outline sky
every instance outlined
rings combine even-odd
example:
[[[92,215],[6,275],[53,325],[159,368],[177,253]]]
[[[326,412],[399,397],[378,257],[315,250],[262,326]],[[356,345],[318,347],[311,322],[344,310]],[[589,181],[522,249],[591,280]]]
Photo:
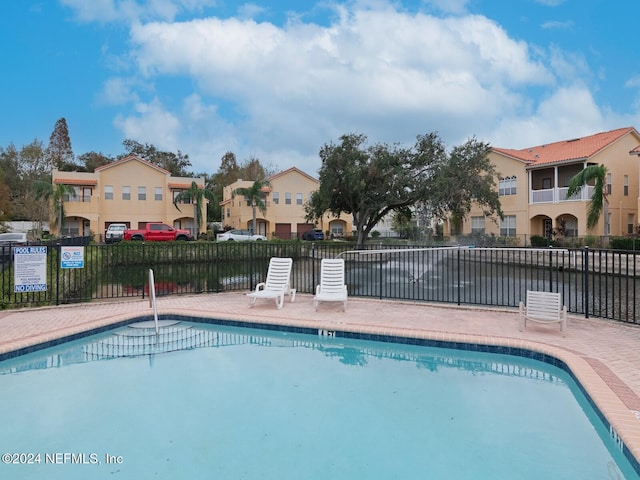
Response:
[[[274,172],[294,166],[317,178],[321,146],[339,143],[342,134],[366,134],[369,144],[384,143],[412,146],[417,136],[436,131],[449,148],[474,137],[497,147],[518,149],[630,126],[640,128],[640,39],[636,21],[640,16],[640,0],[565,0],[258,0],[248,3],[223,0],[22,0],[2,2],[0,98],[0,148],[21,147],[37,139],[47,145],[57,119],[65,117],[75,156],[92,151],[114,156],[124,153],[123,140],[130,138],[164,150],[189,154],[193,173],[215,174],[225,153],[232,151],[240,163],[254,157]]]

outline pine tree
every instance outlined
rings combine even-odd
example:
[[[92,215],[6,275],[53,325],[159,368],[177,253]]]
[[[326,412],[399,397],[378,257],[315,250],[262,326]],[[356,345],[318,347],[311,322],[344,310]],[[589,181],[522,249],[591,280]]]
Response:
[[[53,131],[50,137],[49,144],[46,151],[46,157],[50,168],[55,168],[59,170],[68,171],[75,170],[74,154],[73,153],[67,125],[65,118],[60,118],[56,123]]]

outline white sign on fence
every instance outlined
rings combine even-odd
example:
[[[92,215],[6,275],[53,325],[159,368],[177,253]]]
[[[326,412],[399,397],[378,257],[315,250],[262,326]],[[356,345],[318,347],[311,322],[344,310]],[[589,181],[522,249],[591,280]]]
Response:
[[[61,249],[61,268],[65,269],[80,268],[84,267],[84,246],[62,246]]]
[[[23,247],[13,247],[14,251],[14,293],[45,291],[47,290],[47,281],[46,268],[47,250],[47,246],[27,246]]]

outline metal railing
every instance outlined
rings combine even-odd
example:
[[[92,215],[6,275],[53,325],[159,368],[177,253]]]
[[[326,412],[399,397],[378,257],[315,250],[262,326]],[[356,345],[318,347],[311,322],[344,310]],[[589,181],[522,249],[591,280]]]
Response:
[[[84,245],[84,267],[61,269],[61,245],[49,245],[46,259],[47,291],[17,293],[13,291],[15,267],[11,259],[0,257],[0,309],[42,305],[54,305],[117,298],[147,298],[151,293],[148,269],[154,269],[156,295],[186,294],[252,290],[266,275],[269,259],[274,256],[293,258],[292,285],[301,293],[313,294],[320,277],[321,258],[343,257],[346,261],[346,280],[350,296],[499,307],[517,307],[528,289],[561,292],[570,313],[640,324],[640,253],[595,249],[434,247],[370,245],[363,253],[348,242],[173,242],[159,243],[127,242],[112,245]]]

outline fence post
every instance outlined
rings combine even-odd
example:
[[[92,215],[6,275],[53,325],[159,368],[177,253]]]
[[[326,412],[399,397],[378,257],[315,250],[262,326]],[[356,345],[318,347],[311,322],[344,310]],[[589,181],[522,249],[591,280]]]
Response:
[[[315,255],[316,251],[315,246],[315,242],[312,242],[311,248],[312,266],[312,272],[311,293],[315,295],[315,287],[316,283],[315,276],[315,264],[316,260]]]
[[[457,252],[457,286],[456,291],[457,301],[457,305],[460,306],[460,290],[461,286],[460,284],[461,280],[460,267],[461,260],[460,258],[461,252],[460,245],[458,245]]]
[[[553,292],[553,251],[551,246],[550,245],[549,258],[549,292]]]
[[[143,240],[142,245],[142,298],[144,301],[145,295],[145,285],[146,277],[145,273],[146,269],[145,246],[145,243]]]
[[[56,245],[56,252],[57,256],[56,263],[56,306],[60,305],[60,298],[59,300],[60,292],[60,272],[61,246],[59,242]]]
[[[254,260],[253,246],[253,242],[245,242],[248,243],[249,251],[249,272],[250,282],[249,289],[252,290],[254,289],[254,276],[253,272]]]
[[[589,247],[585,246],[583,254],[583,302],[584,308],[585,318],[589,318],[589,262]]]

